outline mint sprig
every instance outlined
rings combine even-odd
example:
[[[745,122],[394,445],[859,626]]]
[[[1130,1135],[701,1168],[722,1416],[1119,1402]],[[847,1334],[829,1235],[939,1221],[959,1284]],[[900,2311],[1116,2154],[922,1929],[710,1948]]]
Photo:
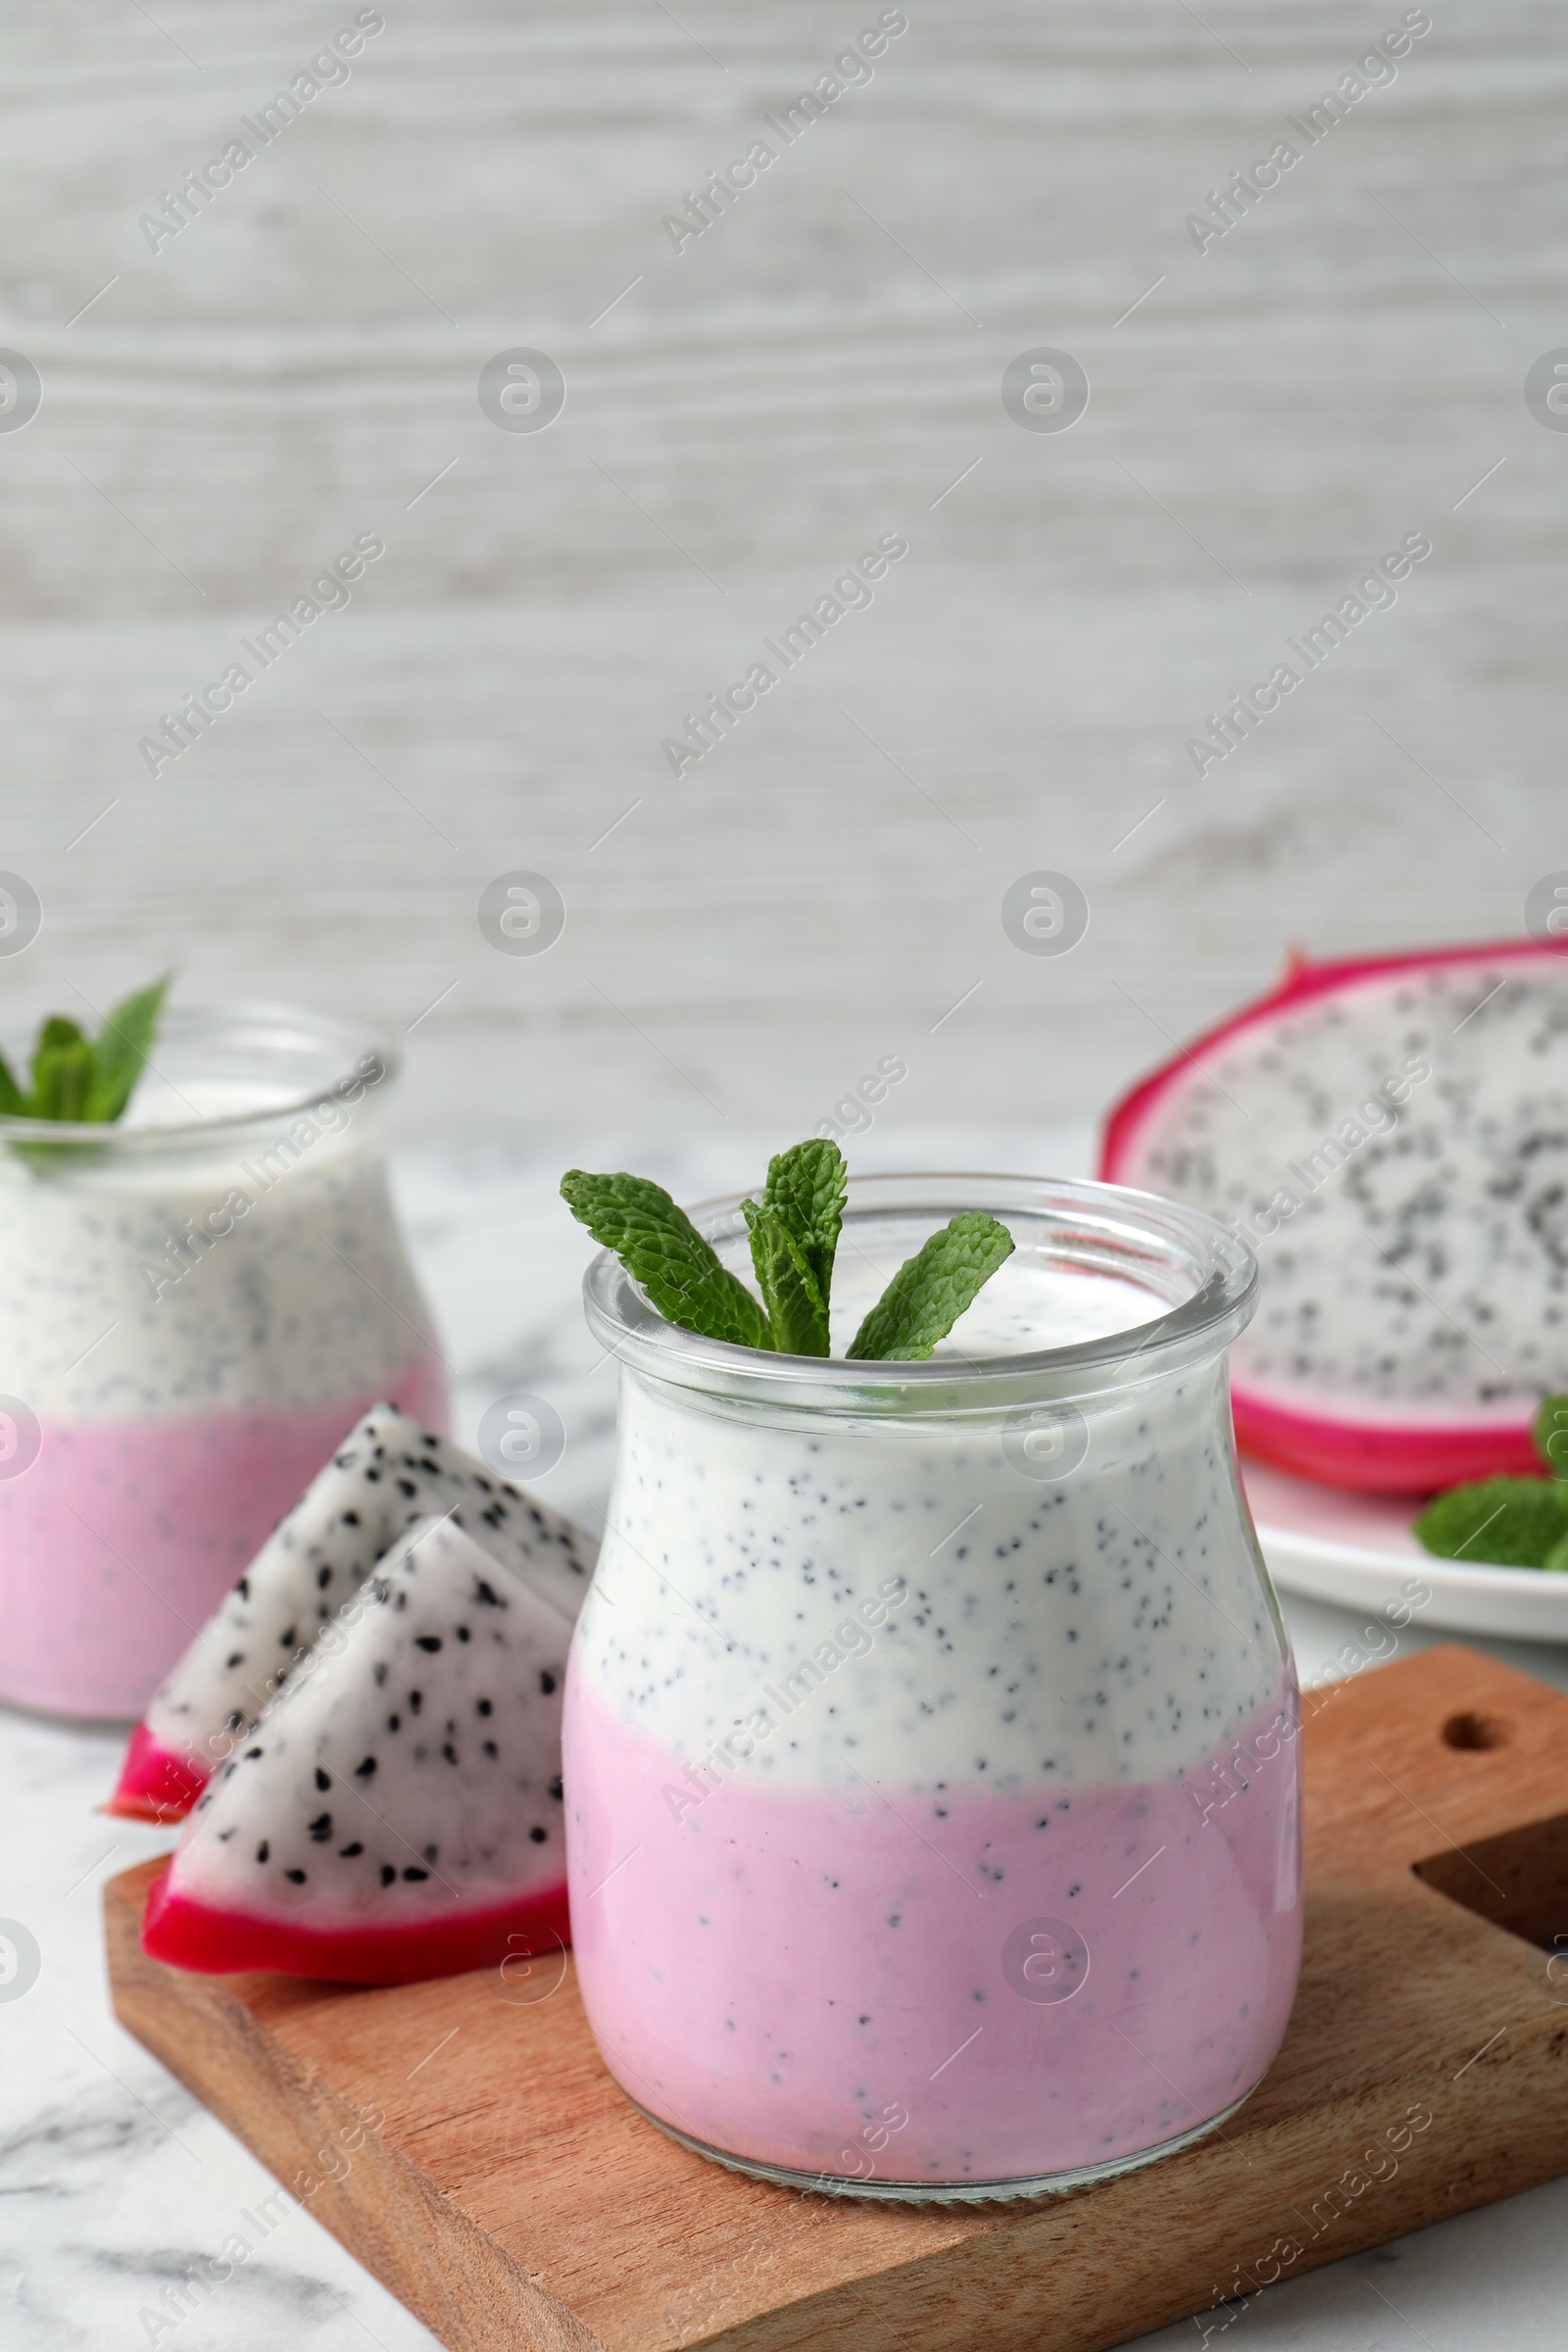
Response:
[[[865,1317],[849,1349],[850,1360],[918,1360],[929,1356],[1015,1246],[1006,1228],[985,1212],[969,1211],[956,1216],[900,1268],[879,1301]]]
[[[1533,1441],[1549,1476],[1498,1476],[1460,1484],[1435,1496],[1413,1523],[1415,1538],[1435,1556],[1495,1565],[1531,1567],[1568,1573],[1568,1395],[1545,1396],[1533,1425]]]
[[[767,1316],[744,1284],[722,1264],[712,1248],[663,1189],[651,1181],[624,1173],[598,1175],[572,1169],[562,1179],[561,1192],[571,1211],[603,1246],[614,1251],[660,1312],[678,1326],[708,1337],[766,1350],[774,1346]]]
[[[108,1014],[96,1039],[89,1039],[74,1020],[53,1015],[41,1025],[31,1057],[28,1090],[24,1092],[0,1054],[0,1115],[69,1123],[113,1123],[122,1116],[150,1053],[170,980],[169,976],[125,999]]]
[[[829,1315],[833,1270],[844,1208],[846,1174],[842,1153],[831,1140],[817,1137],[772,1158],[762,1200],[742,1201],[761,1305],[661,1187],[628,1174],[597,1175],[574,1169],[562,1178],[561,1191],[572,1212],[604,1247],[613,1250],[662,1314],[680,1327],[713,1339],[791,1355],[824,1357],[830,1354]],[[1005,1227],[982,1211],[956,1215],[900,1269],[857,1335],[848,1354],[854,1360],[918,1360],[929,1356],[1015,1246]]]

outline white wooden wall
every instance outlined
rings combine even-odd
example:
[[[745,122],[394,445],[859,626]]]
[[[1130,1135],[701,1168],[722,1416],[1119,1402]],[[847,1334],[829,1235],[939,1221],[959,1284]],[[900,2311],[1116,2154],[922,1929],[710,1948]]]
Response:
[[[1225,236],[1200,255],[1184,220],[1403,16],[1399,7],[1137,0],[1092,12],[1022,0],[907,0],[908,31],[703,236],[675,252],[661,219],[882,12],[873,2],[384,0],[385,30],[191,223],[152,252],[137,220],[357,15],[356,6],[79,0],[21,13],[6,37],[1,339],[40,370],[40,413],[0,441],[1,860],[42,895],[43,935],[0,969],[0,1028],[179,963],[188,992],[281,993],[355,1006],[414,1034],[406,1121],[530,1137],[805,1130],[882,1054],[910,1065],[883,1124],[996,1130],[1082,1121],[1176,1038],[1269,980],[1293,940],[1321,953],[1519,930],[1530,884],[1568,861],[1560,686],[1568,440],[1526,409],[1526,370],[1568,334],[1563,306],[1565,20],[1543,0],[1432,0],[1432,30]],[[1390,548],[1420,530],[1434,553],[1238,753],[1198,776],[1183,742]],[[709,758],[676,780],[660,742],[883,532],[911,552]],[[363,531],[387,554],[194,749],[151,778],[137,740]],[[538,958],[497,954],[475,919],[483,885],[514,867],[547,873],[567,903],[565,936]],[[1021,955],[1001,928],[1004,891],[1035,868],[1066,870],[1089,897],[1089,934],[1064,957]],[[1001,405],[1003,368],[1042,344],[1080,361],[1093,397],[1069,432],[1023,431]],[[475,397],[483,363],[517,345],[555,358],[568,397],[547,431],[498,430]]]

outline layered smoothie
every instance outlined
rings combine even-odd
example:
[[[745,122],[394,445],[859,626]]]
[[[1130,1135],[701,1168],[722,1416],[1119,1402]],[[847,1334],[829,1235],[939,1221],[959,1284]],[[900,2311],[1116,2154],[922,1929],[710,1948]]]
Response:
[[[609,2066],[644,2109],[703,2145],[797,2176],[962,2187],[1049,2180],[1125,2163],[1223,2117],[1259,2080],[1280,2042],[1294,1992],[1299,1950],[1297,1705],[1289,1654],[1238,1490],[1219,1349],[1172,1374],[1133,1341],[1113,1385],[1069,1406],[946,1416],[859,1411],[790,1413],[625,1370],[610,1526],[567,1676],[565,1779],[574,1948],[584,2001]],[[979,1367],[1148,1326],[1170,1302],[1135,1281],[1064,1263],[1014,1224],[1020,1247],[940,1347],[939,1355]],[[834,1285],[838,1348],[898,1259],[872,1250],[858,1263],[847,1230]]]
[[[300,1102],[276,1075],[147,1075],[121,1128],[36,1150],[9,1123],[0,1147],[0,1382],[10,1458],[0,1461],[0,1696],[37,1708],[102,1718],[134,1715],[280,1516],[367,1405],[387,1396],[438,1429],[445,1427],[447,1395],[426,1310],[409,1267],[388,1198],[376,1125],[374,1057]]]

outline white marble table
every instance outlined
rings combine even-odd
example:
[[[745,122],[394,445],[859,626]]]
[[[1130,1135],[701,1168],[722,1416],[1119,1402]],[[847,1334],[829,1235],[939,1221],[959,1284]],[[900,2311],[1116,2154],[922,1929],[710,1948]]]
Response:
[[[207,209],[152,250],[139,220],[359,12],[354,0],[78,0],[0,26],[0,344],[38,368],[43,404],[24,430],[0,430],[0,717],[6,748],[0,866],[29,876],[46,910],[36,945],[0,962],[0,1036],[177,964],[189,993],[290,995],[382,1018],[408,1045],[403,1179],[472,1422],[493,1394],[523,1384],[557,1396],[572,1439],[550,1492],[586,1511],[603,1490],[612,1408],[572,1303],[577,1254],[548,1203],[567,1160],[643,1166],[691,1193],[744,1179],[890,1053],[908,1064],[857,1163],[1080,1167],[1097,1110],[1179,1038],[1270,979],[1294,940],[1322,954],[1517,931],[1532,883],[1568,863],[1560,811],[1567,439],[1526,409],[1526,370],[1562,342],[1564,15],[1547,0],[1432,0],[1433,30],[1234,228],[1200,254],[1185,220],[1404,13],[1352,0],[1129,0],[1078,13],[1024,0],[908,0],[909,31],[704,237],[676,252],[661,218],[881,12],[880,0],[386,0],[386,27]],[[95,1937],[96,1883],[152,1842],[93,1817],[115,1741],[7,1718],[1,1911],[34,1921],[47,1964],[33,1994],[0,2008],[0,2342],[21,2352],[141,2344],[139,2312],[266,2187],[258,2168],[107,2020]],[[1548,2188],[1265,2295],[1227,2338],[1340,2352],[1557,2343],[1568,2189]],[[168,2342],[260,2352],[429,2340],[300,2213]],[[1384,551],[1419,529],[1435,553],[1236,756],[1196,772],[1185,742]],[[715,751],[675,778],[661,742],[883,532],[911,553]],[[152,776],[138,742],[362,532],[387,551],[206,736]],[[561,943],[537,959],[498,956],[475,918],[485,884],[518,866],[551,875],[568,909]],[[1022,956],[1001,928],[1003,892],[1041,866],[1074,874],[1093,917],[1072,955]],[[999,397],[1007,363],[1044,344],[1077,356],[1093,397],[1068,432],[1022,431]],[[568,399],[545,432],[501,431],[475,396],[484,363],[520,345],[557,359]],[[1329,1613],[1291,1610],[1308,1671],[1341,1638]]]
[[[272,2184],[258,2163],[112,2020],[99,1945],[98,1889],[105,1876],[167,1844],[164,1835],[95,1815],[119,1755],[119,1733],[75,1730],[0,1713],[0,1776],[8,1792],[0,1912],[28,1924],[43,1950],[42,1975],[24,1999],[0,2004],[0,2343],[10,2352],[114,2352],[155,2340],[186,2352],[350,2352],[368,2338],[387,2352],[417,2352],[435,2341],[297,2205],[264,2236],[244,2220]],[[536,1152],[498,1144],[483,1160],[432,1151],[404,1155],[399,1188],[460,1380],[458,1432],[470,1438],[484,1403],[517,1386],[549,1396],[567,1425],[567,1452],[541,1492],[588,1518],[602,1505],[612,1435],[613,1394],[581,1320],[576,1287],[586,1253],[553,1199],[564,1152],[552,1136]],[[1224,2334],[1226,2346],[1315,2352],[1396,2352],[1413,2337],[1441,2352],[1553,2352],[1560,2343],[1567,2180],[1264,2292]],[[880,1164],[992,1164],[1074,1171],[1088,1148],[1085,1131],[929,1132],[912,1127],[889,1133]],[[257,2239],[257,2251],[173,2330],[142,2318],[195,2260],[218,2252],[236,2230]],[[716,1150],[670,1156],[662,1172],[688,1198],[753,1177],[767,1139],[740,1134]],[[1356,1622],[1325,1607],[1287,1604],[1303,1680],[1316,1674]],[[1532,1652],[1515,1643],[1497,1653],[1568,1687],[1568,1650]],[[628,1136],[625,1154],[607,1148],[603,1164],[650,1165],[648,1141]],[[1198,2341],[1190,2327],[1150,2341]],[[1438,1637],[1410,1630],[1408,1646]]]

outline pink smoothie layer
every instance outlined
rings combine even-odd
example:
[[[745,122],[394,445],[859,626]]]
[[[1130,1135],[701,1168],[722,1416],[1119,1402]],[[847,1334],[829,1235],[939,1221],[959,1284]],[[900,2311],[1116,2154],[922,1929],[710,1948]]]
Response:
[[[426,1355],[392,1385],[304,1408],[232,1409],[159,1419],[42,1425],[41,1450],[23,1475],[0,1483],[0,1697],[37,1710],[104,1720],[138,1716],[167,1671],[360,1414],[386,1394],[437,1431],[446,1430],[447,1398],[440,1363]]]
[[[727,1782],[698,1804],[679,1804],[685,1764],[629,1728],[583,1676],[568,1678],[564,1753],[573,1940],[580,1990],[605,2058],[626,2090],[647,2110],[724,2152],[801,2172],[951,2183],[1027,2180],[1132,2157],[1225,2112],[1262,2077],[1284,2034],[1300,1952],[1297,1746],[1287,1743],[1204,1822],[1199,1801],[1227,1792],[1200,1766],[1180,1783],[1038,1789],[1024,1796],[895,1788],[832,1796]],[[1248,1740],[1276,1715],[1272,1705],[1241,1734]]]

